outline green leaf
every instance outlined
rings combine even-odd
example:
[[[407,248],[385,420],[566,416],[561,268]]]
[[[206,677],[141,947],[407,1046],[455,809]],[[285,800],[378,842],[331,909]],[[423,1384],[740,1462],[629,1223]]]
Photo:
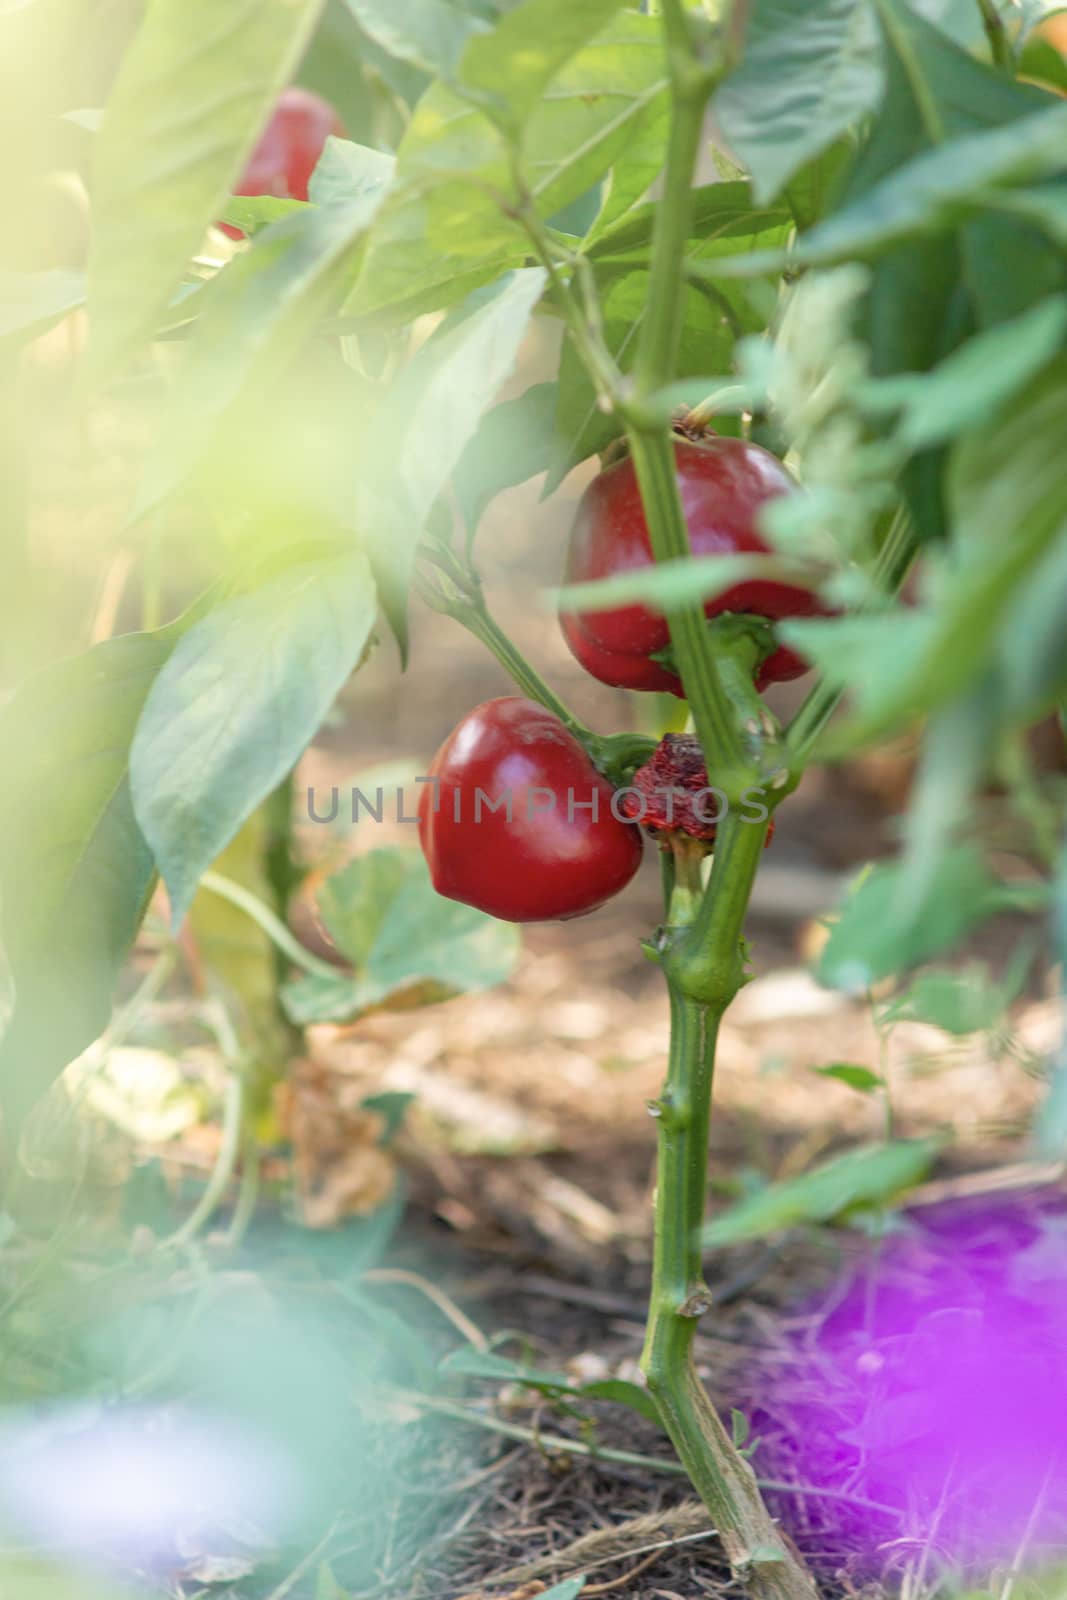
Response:
[[[881,979],[951,948],[978,924],[1013,902],[1009,891],[989,875],[979,855],[969,846],[959,845],[943,853],[930,877],[925,894],[920,898],[902,894],[906,881],[901,863],[881,864],[866,874],[848,896],[820,958],[817,974],[821,983],[850,992],[864,992]]]
[[[538,1600],[578,1600],[587,1580],[584,1575],[575,1578],[571,1578],[553,1586],[541,1594]]]
[[[712,274],[750,276],[786,265],[827,266],[849,261],[871,259],[919,235],[952,227],[987,204],[985,186],[1026,184],[1067,170],[1067,105],[1045,106],[1048,97],[1039,93],[1040,107],[1019,120],[955,139],[923,152],[865,192],[860,200],[826,219],[801,237],[790,256],[771,251],[745,259],[719,261],[709,270]]]
[[[63,268],[55,268],[45,271],[32,273],[7,270],[0,271],[0,341],[13,343],[35,338],[85,301],[85,281],[83,273]]]
[[[1011,997],[993,978],[987,966],[980,964],[961,972],[944,969],[932,969],[919,974],[904,995],[897,998],[887,1007],[884,1015],[886,1021],[915,1020],[932,1024],[955,1036],[961,1036],[988,1031],[998,1023]]]
[[[266,195],[247,196],[231,195],[219,211],[218,221],[239,229],[246,237],[251,238],[268,226],[296,213],[307,210],[307,202]]]
[[[835,1063],[830,1065],[812,1068],[818,1075],[838,1081],[860,1092],[870,1093],[884,1086],[884,1079],[865,1066],[851,1063]]]
[[[436,895],[420,853],[398,852],[407,858],[394,875],[395,889],[388,883],[389,869],[363,867],[382,851],[357,859],[336,888],[337,898],[345,897],[345,906],[335,905],[330,915],[352,949],[363,949],[366,944],[356,925],[361,917],[368,916],[374,931],[356,975],[339,973],[336,980],[306,975],[289,984],[282,993],[286,1010],[295,1023],[349,1020],[399,994],[428,986],[432,998],[489,988],[504,980],[514,968],[520,946],[519,930],[471,908]],[[374,875],[370,883],[363,878],[367,871]],[[390,894],[384,902],[373,895]]]
[[[564,1374],[545,1371],[502,1357],[496,1352],[478,1350],[471,1346],[464,1346],[448,1354],[441,1363],[441,1371],[497,1382],[522,1384],[542,1394],[580,1400],[594,1399],[623,1405],[657,1425],[662,1425],[658,1409],[648,1390],[627,1380],[609,1379],[575,1382]]]
[[[737,252],[745,253],[767,243],[770,236],[784,239],[792,223],[789,208],[783,204],[754,206],[751,186],[745,181],[706,184],[693,190],[687,261],[699,261]],[[593,236],[585,251],[600,269],[630,270],[647,264],[659,203],[645,202]]]
[[[567,1391],[572,1387],[569,1378],[563,1373],[537,1369],[503,1356],[494,1351],[476,1349],[473,1345],[464,1345],[448,1353],[441,1361],[440,1368],[442,1372],[502,1383],[522,1382],[540,1390]]]
[[[834,733],[831,747],[835,752],[861,744],[869,729],[910,721],[942,696],[942,685],[910,667],[930,650],[937,631],[937,618],[917,607],[834,619],[801,619],[785,621],[776,627],[784,641],[792,645],[820,668],[830,684],[848,688],[857,712],[853,720]]]
[[[901,895],[922,900],[943,856],[970,815],[973,800],[997,743],[998,697],[995,683],[989,674],[966,693],[938,709],[926,722],[919,764],[904,825],[905,847],[901,860]]]
[[[537,108],[546,89],[565,64],[611,21],[613,14],[623,8],[626,0],[525,0],[502,18],[490,35],[473,39],[463,57],[459,76],[465,89],[476,91],[480,100],[509,131],[517,132]]]
[[[331,154],[324,182],[334,193],[334,165],[345,164],[344,198],[324,207],[304,206],[263,233],[204,292],[203,309],[174,386],[162,426],[140,486],[136,514],[143,515],[176,489],[216,442],[220,421],[245,391],[261,398],[292,362],[325,310],[340,302],[346,280],[348,251],[383,200],[392,170],[391,157],[351,145],[356,154]]]
[[[771,555],[738,555],[682,558],[663,562],[639,571],[622,573],[614,577],[565,586],[556,592],[561,608],[570,611],[598,611],[638,602],[650,604],[660,611],[668,612],[687,603],[709,599],[749,577],[788,582],[798,575],[788,562]]]
[[[174,630],[124,636],[50,666],[24,682],[0,712],[0,733],[7,774],[0,798],[0,929],[16,1001],[0,1040],[0,1087],[6,1114],[19,1121],[59,1071],[94,1040],[108,1023],[115,981],[138,928],[154,874],[154,860],[132,812],[127,773],[129,748],[142,706],[174,646]]]
[[[1040,301],[1020,316],[974,336],[928,374],[904,374],[874,382],[869,396],[879,409],[901,410],[896,429],[896,440],[910,451],[946,441],[975,428],[988,424],[999,409],[1015,396],[1049,360],[1049,354],[1062,344],[1067,325],[1067,297],[1055,296]]]
[[[663,170],[670,124],[670,93],[665,89],[651,100],[635,118],[627,144],[611,168],[599,209],[587,236],[587,243],[595,242],[602,234],[627,215],[638,202],[642,201]]]
[[[316,898],[327,931],[341,953],[357,968],[367,962],[391,901],[418,869],[419,859],[414,851],[402,849],[377,849],[360,856],[325,881]]]
[[[389,55],[418,67],[432,76],[452,77],[468,43],[476,34],[486,32],[488,25],[473,15],[443,0],[344,0],[364,32]]]
[[[746,1414],[736,1408],[731,1408],[730,1416],[732,1441],[735,1447],[739,1450],[743,1449],[750,1436],[750,1424]]]
[[[744,294],[737,294],[732,285],[707,298],[696,286],[679,291],[686,297],[678,376],[682,378],[729,371],[735,342],[744,335],[762,330],[763,320]],[[588,372],[569,339],[564,346],[559,375],[557,430],[560,441],[559,455],[547,480],[546,493],[551,492],[574,465],[603,449],[623,431],[617,417],[607,415],[600,409]],[[605,340],[623,371],[631,369],[636,352],[637,332],[645,312],[648,272],[636,271],[610,281],[602,298]]]
[[[729,147],[752,175],[758,199],[772,199],[806,162],[818,155],[876,104],[883,86],[883,72],[870,10],[851,0],[767,0],[755,6],[742,62],[714,96],[713,109]]]
[[[783,191],[798,230],[803,233],[812,227],[832,210],[846,171],[853,158],[855,143],[854,138],[844,135],[828,147],[816,158],[806,163],[790,180]]]
[[[146,336],[173,293],[208,224],[218,216],[282,88],[286,85],[321,12],[323,0],[154,0],[124,58],[95,145],[93,240],[89,268],[91,352],[97,374],[112,373]]]
[[[546,275],[540,267],[516,271],[489,292],[473,297],[463,316],[446,322],[416,353],[391,388],[368,435],[356,492],[362,534],[367,542],[389,606],[390,620],[403,636],[407,588],[415,549],[435,502],[446,487],[485,410],[512,371],[532,313],[544,289]]]
[[[351,554],[298,566],[251,592],[223,602],[186,633],[150,691],[134,740],[129,768],[135,813],[167,883],[175,927],[183,920],[199,879],[256,806],[295,765],[366,646],[376,615],[375,591],[364,556]]]
[[[1059,357],[1031,384],[1022,401],[993,427],[968,433],[952,450],[946,490],[955,537],[952,583],[944,583],[928,608],[828,621],[783,623],[782,636],[821,664],[834,681],[849,683],[856,693],[857,712],[833,737],[835,750],[853,749],[941,706],[980,682],[995,664],[1019,704],[1062,658],[1054,605],[1046,612],[1041,594],[1056,596],[1066,578],[1057,545],[1067,519],[1067,479],[1060,468],[1059,445],[1067,431],[1067,357]],[[1031,629],[1021,608],[1022,596],[1039,608]],[[1041,580],[1035,576],[1046,559],[1050,564]]]
[[[701,1235],[704,1246],[711,1249],[771,1235],[800,1225],[833,1221],[858,1207],[888,1204],[923,1178],[941,1145],[937,1139],[915,1139],[859,1147],[819,1165],[799,1177],[775,1183],[741,1201],[705,1225]]]
[[[555,429],[556,385],[548,382],[532,385],[515,399],[505,401],[487,411],[459,458],[453,476],[453,489],[470,540],[490,502],[501,492],[547,470],[558,446]]]
[[[309,181],[309,199],[313,204],[346,212],[356,228],[364,228],[373,216],[394,173],[395,158],[380,150],[336,136],[329,136]]]
[[[530,248],[526,232],[510,212],[519,202],[512,157],[502,134],[485,113],[442,84],[435,84],[419,102],[398,152],[397,183],[374,228],[363,270],[346,309],[353,315],[382,314],[400,320],[457,303],[467,293],[527,259]],[[534,107],[522,131],[522,166],[532,199],[543,216],[552,216],[590,189],[626,149],[648,108],[663,101],[665,81],[658,21],[626,11],[564,66],[552,87]]]

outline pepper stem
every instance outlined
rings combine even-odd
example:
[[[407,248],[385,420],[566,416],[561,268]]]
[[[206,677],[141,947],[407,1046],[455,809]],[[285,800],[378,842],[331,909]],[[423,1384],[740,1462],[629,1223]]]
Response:
[[[742,981],[741,928],[753,872],[766,829],[748,822],[732,829],[724,825],[713,869],[720,883],[737,886],[710,930],[713,942],[710,954],[722,984],[715,1003],[707,1003],[687,990],[684,962],[676,975],[675,951],[685,951],[705,912],[713,886],[700,894],[699,842],[682,838],[672,840],[673,871],[663,960],[670,997],[671,1037],[667,1077],[660,1097],[651,1107],[659,1128],[653,1279],[641,1368],[666,1430],[694,1486],[710,1512],[735,1575],[763,1600],[815,1600],[815,1585],[762,1502],[754,1474],[729,1437],[694,1367],[693,1342],[698,1319],[714,1303],[703,1277],[701,1235],[706,1199],[710,1107],[718,1030],[724,1010]]]

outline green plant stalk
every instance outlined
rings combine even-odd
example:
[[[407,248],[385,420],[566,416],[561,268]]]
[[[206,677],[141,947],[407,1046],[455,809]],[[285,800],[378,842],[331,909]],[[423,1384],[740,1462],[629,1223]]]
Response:
[[[659,1123],[653,1278],[641,1369],[680,1460],[712,1516],[736,1578],[761,1600],[815,1600],[815,1584],[765,1508],[752,1469],[728,1436],[696,1372],[692,1349],[697,1319],[712,1303],[703,1279],[700,1236],[706,1200],[709,1126],[716,1043],[722,1016],[744,980],[743,923],[768,825],[741,821],[737,807],[742,791],[759,779],[761,762],[745,745],[745,717],[729,695],[716,661],[717,641],[698,602],[669,613],[671,641],[709,773],[732,806],[719,829],[711,875],[702,888],[701,853],[691,841],[675,837],[668,920],[658,946],[671,1000],[671,1039],[667,1077],[661,1097],[651,1108]],[[677,483],[671,434],[654,419],[654,396],[674,375],[685,307],[679,292],[691,219],[691,188],[709,94],[740,51],[745,12],[736,0],[716,56],[699,20],[679,0],[663,0],[664,33],[672,85],[671,127],[663,195],[657,211],[648,293],[635,366],[634,395],[623,414],[656,562],[690,555],[688,531]]]
[[[705,50],[698,53],[693,31],[696,21],[678,0],[663,0],[662,15],[672,90],[672,109],[663,194],[657,210],[645,307],[638,338],[632,398],[621,408],[656,562],[688,558],[692,552],[676,477],[672,436],[659,418],[653,397],[673,379],[684,320],[685,296],[679,292],[692,214],[692,179],[703,136],[705,111],[712,91],[729,66],[735,41],[728,39],[731,49],[710,49],[714,35],[704,40]],[[694,723],[709,769],[732,802],[756,777],[746,760],[732,711],[720,679],[700,602],[669,612],[668,619],[674,656],[692,708]]]
[[[731,1440],[696,1373],[692,1347],[698,1319],[713,1303],[703,1278],[700,1234],[706,1203],[709,1124],[716,1044],[722,1016],[744,979],[742,925],[767,826],[735,820],[731,812],[722,825],[707,889],[700,889],[699,858],[682,843],[674,852],[675,875],[662,957],[670,995],[671,1039],[667,1077],[661,1097],[651,1108],[659,1123],[653,1278],[642,1368],[665,1428],[690,1479],[711,1514],[736,1576],[764,1600],[813,1600],[815,1586],[765,1508],[753,1471]]]

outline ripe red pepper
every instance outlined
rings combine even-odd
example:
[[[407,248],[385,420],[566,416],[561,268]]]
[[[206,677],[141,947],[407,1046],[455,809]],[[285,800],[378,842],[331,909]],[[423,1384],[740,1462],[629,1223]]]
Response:
[[[237,195],[263,195],[307,201],[310,178],[329,136],[343,136],[345,131],[334,106],[309,90],[294,86],[283,91],[234,191]],[[242,231],[224,223],[223,231],[233,238],[243,238]]]
[[[709,435],[696,441],[676,436],[674,446],[678,483],[694,556],[768,553],[770,548],[756,526],[760,507],[796,486],[779,459],[761,447],[739,439]],[[652,563],[653,555],[633,462],[628,456],[602,471],[588,487],[580,501],[570,540],[565,582],[582,583],[644,568]],[[683,692],[679,676],[653,657],[669,645],[667,620],[644,605],[634,604],[596,612],[561,613],[562,631],[574,656],[591,675],[610,685],[647,690],[666,690],[680,696]],[[772,621],[825,612],[816,595],[802,588],[763,578],[735,584],[705,603],[705,614],[710,618],[729,612],[750,613]],[[791,649],[780,645],[761,663],[756,676],[756,687],[797,677],[807,670],[807,663]]]
[[[637,871],[642,851],[640,831],[612,811],[615,792],[574,737],[552,713],[524,697],[503,697],[483,703],[465,716],[435,755],[419,801],[420,842],[437,892],[513,923],[564,919],[590,912],[623,889]]]

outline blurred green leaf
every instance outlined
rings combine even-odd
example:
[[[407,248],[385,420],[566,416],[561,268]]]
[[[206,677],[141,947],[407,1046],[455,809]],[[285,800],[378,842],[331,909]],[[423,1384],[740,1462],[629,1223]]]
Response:
[[[798,229],[803,233],[811,228],[829,212],[853,155],[855,141],[854,137],[843,136],[823,150],[821,154],[801,167],[788,182],[783,192]]]
[[[497,1382],[522,1384],[540,1393],[579,1400],[592,1399],[623,1405],[652,1422],[661,1425],[658,1409],[648,1390],[627,1380],[609,1379],[580,1382],[570,1379],[566,1374],[546,1371],[513,1361],[494,1352],[477,1350],[472,1346],[464,1346],[449,1353],[441,1363],[441,1371]]]
[[[972,801],[996,747],[998,695],[990,674],[961,696],[936,710],[925,723],[920,757],[904,825],[904,849],[901,859],[901,897],[922,900],[943,856],[971,814]]]
[[[547,470],[556,448],[555,418],[556,384],[546,382],[532,385],[514,399],[505,401],[486,412],[458,461],[453,475],[453,489],[470,540],[490,502],[501,492]]]
[[[217,220],[239,229],[250,238],[267,227],[291,215],[307,210],[307,202],[266,195],[247,196],[231,195],[220,209]]]
[[[390,904],[400,889],[419,870],[419,856],[411,849],[378,849],[359,856],[326,880],[316,896],[325,927],[340,952],[356,967],[362,967],[368,959]]]
[[[681,558],[660,563],[643,570],[622,573],[614,577],[565,586],[557,592],[561,609],[572,611],[600,611],[639,601],[665,612],[690,602],[711,598],[743,580],[750,578],[789,580],[794,574],[790,564],[773,555],[727,555]]]
[[[355,975],[339,972],[336,979],[304,975],[287,985],[282,995],[287,1012],[295,1023],[349,1020],[401,993],[429,986],[431,998],[488,988],[504,980],[513,970],[521,944],[518,930],[483,913],[436,895],[420,853],[404,850],[393,852],[376,851],[351,863],[334,886],[331,919],[352,949],[367,949]],[[394,867],[374,862],[380,856],[399,855],[403,860]],[[374,932],[368,943],[362,924],[367,919]]]
[[[804,1224],[828,1222],[845,1215],[854,1208],[887,1204],[922,1180],[941,1146],[937,1139],[916,1139],[858,1147],[813,1168],[802,1176],[773,1184],[739,1202],[705,1225],[701,1237],[705,1248],[712,1249],[774,1234]]]
[[[150,691],[134,737],[130,766],[133,807],[168,887],[175,927],[186,913],[198,880],[256,806],[295,765],[367,644],[376,615],[376,596],[365,558],[355,553],[294,567],[256,590],[222,602],[184,636]]]
[[[98,374],[110,374],[144,339],[174,291],[208,224],[216,218],[312,33],[322,7],[322,0],[155,0],[126,54],[95,142],[93,238],[89,270],[92,358]]]
[[[734,346],[742,336],[762,330],[764,320],[745,295],[732,285],[718,288],[708,297],[693,285],[683,289],[685,308],[677,378],[730,371]],[[592,381],[571,340],[566,339],[559,371],[557,412],[558,456],[548,477],[545,492],[552,492],[571,468],[601,450],[623,432],[618,416],[608,415],[599,407]],[[646,271],[634,271],[609,281],[602,297],[605,342],[624,371],[632,367],[637,345],[637,333],[644,313],[648,279]],[[744,248],[742,240],[724,241],[722,248]]]
[[[309,181],[309,201],[314,204],[347,212],[360,228],[365,227],[376,210],[394,173],[396,161],[390,154],[345,138],[329,136]]]
[[[950,948],[987,917],[1016,903],[1011,890],[989,875],[979,855],[969,846],[959,845],[943,853],[930,874],[925,894],[920,897],[900,893],[907,882],[901,862],[881,864],[865,875],[846,899],[818,963],[818,978],[827,986],[861,993],[885,976],[901,971]]]
[[[554,1585],[540,1595],[540,1600],[578,1600],[585,1586],[587,1580],[583,1575]]]
[[[908,373],[875,381],[870,388],[870,398],[880,410],[900,411],[896,428],[896,439],[910,451],[943,442],[992,421],[997,410],[1011,400],[1047,363],[1052,352],[1062,345],[1067,325],[1067,296],[1044,298],[1020,316],[975,335],[928,374]]]
[[[487,25],[475,16],[445,0],[344,0],[366,34],[391,56],[410,63],[435,76],[452,77],[470,38],[487,30]]]
[[[979,964],[960,972],[944,969],[932,969],[919,974],[904,994],[894,999],[885,1009],[884,1021],[913,1020],[929,1023],[955,1036],[961,1036],[988,1031],[996,1025],[1013,996],[1010,992],[1011,985],[1001,985],[994,980],[987,966]]]
[[[1029,183],[1067,170],[1067,105],[1046,106],[1047,98],[1037,90],[1038,104],[1018,120],[993,126],[927,149],[868,189],[854,204],[844,207],[802,236],[789,256],[777,251],[718,262],[707,269],[711,274],[749,276],[778,269],[789,262],[797,266],[827,266],[858,259],[872,259],[921,233],[950,228],[987,204],[984,187]]]
[[[355,486],[360,531],[371,553],[391,623],[403,646],[406,639],[406,598],[414,552],[435,503],[447,485],[482,416],[513,368],[532,313],[544,289],[546,275],[541,267],[518,270],[490,290],[472,297],[463,314],[443,324],[401,371],[384,400],[362,446],[360,480]]]
[[[5,1112],[17,1122],[62,1068],[91,1043],[108,1023],[114,985],[138,928],[154,875],[153,857],[133,814],[127,775],[129,747],[144,702],[174,647],[175,630],[125,635],[46,668],[26,681],[0,711],[0,734],[7,774],[0,797],[0,892],[3,942],[17,999],[0,1041],[0,1082]]]
[[[704,184],[693,191],[687,262],[697,262],[721,255],[754,250],[777,237],[784,241],[792,223],[787,205],[754,205],[751,186],[744,181]],[[596,232],[585,251],[601,270],[617,271],[647,265],[657,210],[657,202],[647,202],[635,207],[612,225]]]
[[[992,427],[971,431],[952,449],[947,494],[954,528],[952,582],[943,584],[928,608],[828,621],[799,621],[782,624],[782,636],[818,662],[834,682],[848,682],[855,696],[856,712],[833,736],[833,749],[855,748],[941,706],[981,680],[999,662],[998,686],[1007,681],[1017,697],[1026,698],[1041,683],[1051,693],[1064,655],[1054,602],[1067,580],[1059,539],[1067,521],[1067,480],[1060,467],[1059,444],[1067,430],[1067,357],[1059,357],[1032,383],[1021,401]],[[1035,582],[1042,561],[1048,560],[1039,588],[1054,601],[1046,611]],[[1019,606],[1023,596],[1038,608],[1033,626]]]
[[[40,272],[24,272],[0,270],[0,341],[13,343],[37,337],[64,316],[84,303],[86,289],[84,273],[64,268],[55,268]]]
[[[383,314],[397,321],[454,304],[473,289],[520,265],[530,254],[528,235],[509,211],[520,203],[509,145],[487,114],[441,84],[435,84],[419,102],[398,152],[397,183],[373,229],[363,270],[346,309],[353,315]],[[625,11],[560,69],[551,89],[530,108],[522,130],[521,167],[533,201],[543,216],[552,216],[585,193],[622,156],[648,108],[662,99],[665,81],[658,21]],[[531,70],[542,72],[557,49],[548,43],[532,52]],[[474,42],[497,48],[497,33]],[[527,15],[531,7],[524,6],[509,16]]]
[[[331,156],[325,180],[329,194],[335,192],[335,165],[344,165],[343,198],[323,207],[304,206],[260,235],[204,293],[201,314],[174,386],[154,449],[145,468],[135,515],[144,515],[177,487],[216,442],[220,420],[246,390],[261,397],[288,367],[325,311],[340,301],[347,267],[346,254],[382,202],[392,170],[391,157],[351,145],[344,154]]]
[[[714,96],[713,110],[729,146],[752,175],[758,200],[772,199],[801,167],[875,106],[883,85],[883,73],[871,11],[854,0],[774,0],[754,6],[743,60]]]
[[[480,101],[510,134],[515,134],[538,107],[544,91],[568,60],[584,47],[625,4],[625,0],[526,0],[504,15],[489,35],[472,39],[462,59],[459,76],[466,89],[475,91]]]
[[[863,1065],[848,1063],[835,1063],[830,1065],[812,1068],[818,1075],[838,1081],[860,1092],[870,1093],[884,1086],[884,1080],[876,1073]]]
[[[600,208],[588,232],[587,242],[593,242],[630,212],[646,195],[659,176],[664,166],[670,118],[670,96],[665,86],[639,113],[634,120],[629,139],[622,153],[612,166],[601,200]]]
[[[1051,546],[1021,578],[1008,610],[1000,625],[996,642],[997,692],[995,707],[1003,726],[1017,727],[1041,717],[1067,695],[1067,630],[1063,627],[1067,609],[1067,509]]]

